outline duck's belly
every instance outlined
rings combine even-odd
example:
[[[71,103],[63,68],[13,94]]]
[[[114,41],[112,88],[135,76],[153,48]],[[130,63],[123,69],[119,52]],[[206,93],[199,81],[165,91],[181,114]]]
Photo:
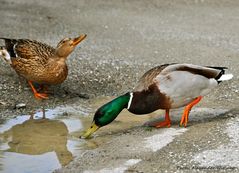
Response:
[[[17,73],[25,78],[29,81],[31,81],[35,82],[39,84],[51,84],[49,85],[59,84],[63,82],[67,78],[68,72],[67,66],[56,66],[52,68],[46,68],[38,65],[38,66],[31,65],[27,64],[20,64],[20,63],[14,66],[13,67]]]
[[[50,74],[46,74],[42,73],[44,74],[40,74],[32,76],[26,76],[29,78],[27,79],[35,82],[39,84],[45,84],[54,85],[59,84],[65,81],[65,80],[67,76],[67,74],[66,73]]]
[[[216,80],[214,79],[209,79],[203,76],[194,74],[191,73],[178,71],[179,72],[172,72],[170,76],[171,80],[166,80],[166,76],[161,76],[160,79],[161,83],[158,83],[157,85],[161,92],[166,94],[170,99],[171,104],[171,108],[177,108],[182,107],[187,105],[195,99],[200,96],[203,96],[209,93],[211,89],[217,86],[218,84]]]
[[[46,72],[42,71],[44,72],[34,73],[30,75],[26,76],[27,79],[35,82],[39,84],[48,84],[53,85],[63,83],[66,78],[68,73],[67,72],[67,71],[50,72]]]
[[[189,104],[190,103],[200,95],[196,96],[192,98],[193,97],[188,98],[184,97],[172,98],[171,101],[172,101],[171,104],[171,108],[173,109],[183,107]]]

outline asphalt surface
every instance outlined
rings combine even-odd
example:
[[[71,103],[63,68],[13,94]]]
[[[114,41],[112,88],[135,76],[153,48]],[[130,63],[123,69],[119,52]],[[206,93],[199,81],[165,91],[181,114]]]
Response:
[[[239,72],[238,68],[239,60],[239,36],[238,32],[239,24],[239,2],[231,0],[226,1],[220,0],[205,1],[201,0],[193,0],[167,1],[159,0],[143,1],[105,0],[99,1],[93,0],[43,1],[23,0],[0,0],[0,13],[1,19],[0,36],[14,38],[29,38],[55,45],[64,37],[74,37],[84,33],[87,37],[70,56],[67,61],[69,68],[69,76],[62,85],[50,87],[53,93],[48,100],[40,101],[35,100],[27,84],[21,81],[11,68],[0,58],[0,122],[18,115],[30,113],[42,107],[51,108],[62,105],[75,105],[84,106],[93,104],[95,99],[106,96],[115,96],[125,93],[134,87],[138,79],[144,72],[157,65],[174,62],[214,66],[228,66],[228,72],[233,73],[234,77],[231,81],[223,83],[202,100],[193,114],[186,131],[178,127],[178,122],[180,118],[179,112],[173,120],[174,124],[171,129],[147,129],[139,123],[132,127],[118,128],[116,132],[110,133],[110,128],[100,131],[97,136],[86,143],[96,143],[97,147],[88,147],[81,156],[74,159],[70,164],[56,172],[150,172],[238,172],[239,166],[238,121],[239,107]],[[156,149],[149,148],[143,141],[152,141],[163,146]],[[26,104],[25,108],[15,108],[20,103]],[[165,145],[156,142],[165,139]],[[96,111],[93,105],[91,112]],[[154,140],[154,135],[159,135]]]

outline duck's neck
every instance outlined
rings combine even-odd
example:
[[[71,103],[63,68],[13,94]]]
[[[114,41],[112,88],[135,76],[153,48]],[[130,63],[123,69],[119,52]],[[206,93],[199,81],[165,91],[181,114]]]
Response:
[[[126,93],[126,94],[120,96],[116,98],[110,102],[105,105],[107,108],[108,109],[115,112],[120,113],[124,108],[128,108],[129,103],[130,101],[131,95],[130,93]]]
[[[71,49],[67,47],[61,48],[63,47],[57,47],[55,50],[55,55],[60,58],[66,59],[71,53],[74,49]]]
[[[66,66],[66,58],[65,57],[53,56],[53,58],[49,58],[47,64],[48,62],[48,65],[53,67],[53,68],[57,66]]]
[[[98,111],[104,113],[104,116],[100,118],[98,119],[100,120],[95,119],[95,121],[100,121],[95,123],[102,125],[100,126],[103,126],[113,121],[119,114],[124,108],[127,108],[131,97],[130,93],[127,93],[123,95],[118,97],[104,105],[100,108],[99,109]]]

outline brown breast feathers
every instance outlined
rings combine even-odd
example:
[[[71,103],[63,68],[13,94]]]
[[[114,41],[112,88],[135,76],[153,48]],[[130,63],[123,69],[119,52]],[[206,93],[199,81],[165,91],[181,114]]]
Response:
[[[170,99],[164,94],[160,92],[156,84],[151,84],[153,85],[149,86],[147,90],[140,91],[136,92],[133,93],[133,98],[129,109],[128,110],[133,113],[136,114],[145,114],[150,113],[156,110],[161,109],[169,109],[171,105]]]

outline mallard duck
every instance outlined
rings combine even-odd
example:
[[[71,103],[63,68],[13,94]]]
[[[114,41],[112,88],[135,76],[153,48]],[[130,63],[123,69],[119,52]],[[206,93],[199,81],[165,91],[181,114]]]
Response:
[[[222,81],[231,79],[234,75],[230,74],[225,74],[226,67],[215,67],[203,66],[188,64],[165,64],[151,69],[144,74],[139,81],[138,85],[132,91],[118,97],[96,110],[91,127],[80,137],[87,138],[99,128],[112,122],[125,107],[130,112],[134,114],[147,114],[160,109],[165,109],[165,120],[162,122],[158,122],[151,125],[157,128],[162,127],[171,127],[171,122],[169,112],[170,109],[185,107],[180,123],[181,126],[187,126],[189,113],[193,106],[197,104],[201,100],[203,96],[207,94]]]
[[[58,44],[56,48],[54,48],[48,45],[34,40],[24,39],[18,39],[0,38],[5,41],[5,46],[0,47],[0,56],[4,58],[11,66],[15,70],[17,74],[24,77],[28,82],[33,92],[35,97],[39,99],[44,99],[48,98],[47,93],[38,93],[33,84],[34,83],[40,84],[41,88],[47,85],[53,85],[62,83],[66,78],[68,74],[68,70],[66,62],[66,59],[68,56],[83,39],[85,39],[86,35],[80,35],[79,37],[73,38],[65,38],[61,40]]]

